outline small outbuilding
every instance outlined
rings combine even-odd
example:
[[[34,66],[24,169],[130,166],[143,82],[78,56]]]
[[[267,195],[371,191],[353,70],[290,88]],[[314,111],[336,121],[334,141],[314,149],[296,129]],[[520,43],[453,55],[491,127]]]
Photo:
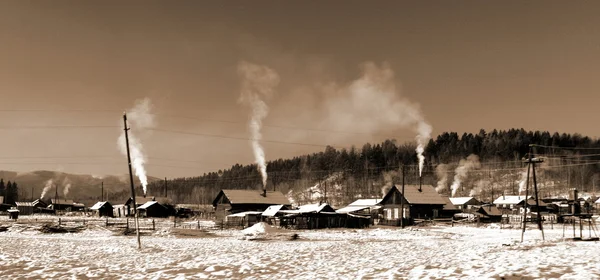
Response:
[[[104,201],[102,202],[98,202],[93,206],[89,210],[94,211],[97,216],[102,217],[113,217],[114,215],[113,211],[113,207],[108,201]]]
[[[161,218],[168,217],[169,215],[169,209],[158,202],[156,201],[149,201],[137,208],[139,212],[139,217],[150,217]]]
[[[471,210],[474,206],[478,206],[482,204],[481,202],[473,197],[450,197],[449,199],[456,208],[464,212],[467,211]]]

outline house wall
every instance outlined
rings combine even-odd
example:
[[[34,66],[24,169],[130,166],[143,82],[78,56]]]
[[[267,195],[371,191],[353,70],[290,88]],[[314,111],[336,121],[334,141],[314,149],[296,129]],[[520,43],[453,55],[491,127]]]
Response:
[[[20,215],[32,215],[34,212],[34,207],[32,206],[19,206],[16,208],[20,211]]]

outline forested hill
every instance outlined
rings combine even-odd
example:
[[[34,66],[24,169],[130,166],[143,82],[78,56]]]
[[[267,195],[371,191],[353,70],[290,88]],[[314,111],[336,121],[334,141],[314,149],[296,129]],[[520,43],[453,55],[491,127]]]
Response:
[[[539,147],[534,151],[535,155],[550,157],[541,167],[540,176],[543,191],[559,193],[568,187],[577,187],[586,191],[594,189],[599,171],[600,149],[596,150],[589,148],[600,148],[600,140],[574,134],[564,134],[518,129],[512,129],[507,131],[481,131],[476,134],[466,133],[462,135],[452,132],[443,133],[429,142],[425,151],[426,161],[422,179],[423,183],[440,187],[440,192],[450,194],[450,186],[455,180],[455,169],[470,155],[478,155],[478,162],[460,177],[462,184],[457,194],[466,195],[472,194],[488,200],[500,192],[517,192],[524,164],[520,161],[528,152],[530,144],[561,147],[577,147],[577,149],[562,149]],[[306,203],[318,200],[326,200],[335,204],[343,204],[361,197],[379,197],[386,184],[399,183],[401,179],[400,166],[406,165],[406,183],[418,184],[415,143],[398,143],[394,140],[387,140],[382,143],[371,144],[345,149],[326,148],[322,152],[286,159],[268,161],[268,188],[288,193],[299,203]],[[209,173],[193,178],[179,178],[167,181],[170,196],[180,203],[209,203],[221,188],[261,189],[261,177],[255,165],[241,165],[237,164],[228,169]],[[150,192],[161,194],[164,189],[163,182],[153,182],[149,187]],[[477,190],[474,194],[468,190]]]

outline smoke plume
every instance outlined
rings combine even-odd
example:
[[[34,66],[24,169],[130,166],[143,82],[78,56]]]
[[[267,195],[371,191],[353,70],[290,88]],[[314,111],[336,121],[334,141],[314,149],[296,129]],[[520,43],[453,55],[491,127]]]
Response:
[[[385,184],[381,187],[382,199],[392,187],[394,184],[393,182],[395,177],[396,178],[399,177],[399,172],[397,171],[386,171],[388,172],[383,172],[383,176]]]
[[[238,73],[242,81],[239,102],[249,106],[251,110],[249,125],[251,136],[251,144],[256,162],[262,178],[263,187],[266,187],[267,179],[266,163],[264,150],[260,143],[262,137],[261,132],[262,122],[268,113],[268,107],[264,100],[269,98],[274,94],[274,89],[279,83],[279,76],[275,71],[265,66],[250,63],[243,61],[238,64]]]
[[[519,185],[519,194],[521,194],[525,192],[526,191],[527,183],[527,172],[526,170],[521,173],[521,178],[518,185]]]
[[[475,169],[482,167],[479,161],[479,156],[472,154],[465,159],[461,159],[458,166],[455,171],[454,181],[451,186],[452,196],[453,198],[461,185],[462,181],[466,179],[469,171]]]
[[[63,192],[65,199],[69,193],[71,187],[71,183],[70,179],[67,178],[69,177],[65,177],[63,180],[62,184],[63,186]]]
[[[469,196],[471,196],[471,197],[479,195],[483,191],[486,186],[490,185],[490,181],[486,180],[479,180],[475,183],[475,187],[474,188],[470,190]]]
[[[439,164],[436,168],[436,175],[438,179],[437,185],[436,188],[436,192],[440,193],[447,188],[448,175],[448,171],[449,171],[448,165],[441,163],[443,164]]]
[[[136,175],[142,184],[144,195],[147,193],[147,173],[144,166],[146,159],[144,155],[142,143],[138,136],[146,130],[155,126],[154,116],[150,113],[152,106],[151,102],[149,98],[144,98],[146,99],[136,101],[135,106],[127,112],[128,126],[130,129],[128,133],[129,142],[132,165]],[[118,146],[120,151],[123,155],[127,155],[127,150],[124,131],[122,132],[118,140]]]
[[[432,127],[425,119],[419,105],[402,96],[400,89],[396,85],[394,72],[386,62],[380,66],[372,62],[367,62],[362,65],[362,76],[346,86],[339,86],[332,84],[324,86],[325,98],[324,106],[327,111],[328,126],[342,131],[358,131],[368,133],[379,133],[393,131],[400,129],[409,129],[416,133],[415,139],[417,144],[416,150],[419,167],[419,175],[422,174],[425,158],[423,154],[432,132]]]
[[[53,180],[52,179],[48,179],[50,180],[47,180],[41,194],[40,199],[44,199],[44,198],[46,194],[51,188],[53,184]]]

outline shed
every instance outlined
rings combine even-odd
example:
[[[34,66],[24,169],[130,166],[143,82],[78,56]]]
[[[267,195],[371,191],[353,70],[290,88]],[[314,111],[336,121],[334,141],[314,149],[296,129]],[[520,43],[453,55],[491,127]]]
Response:
[[[113,207],[109,202],[105,201],[101,202],[98,202],[89,209],[93,211],[100,217],[112,217],[114,216],[113,211]]]
[[[473,207],[477,207],[476,213],[479,213],[483,215],[483,217],[481,217],[481,221],[484,222],[501,222],[502,214],[502,213],[496,206],[492,204],[487,204],[489,205],[475,206]]]
[[[220,191],[213,201],[213,206],[215,209],[215,215],[218,220],[223,220],[226,216],[242,212],[254,211],[263,212],[270,206],[275,205],[281,205],[290,206],[291,204],[288,198],[286,198],[280,191],[268,191],[246,190],[229,190],[225,189]]]
[[[7,210],[9,217],[9,219],[17,220],[19,215],[19,212],[21,212],[17,209],[13,209],[15,208]]]

